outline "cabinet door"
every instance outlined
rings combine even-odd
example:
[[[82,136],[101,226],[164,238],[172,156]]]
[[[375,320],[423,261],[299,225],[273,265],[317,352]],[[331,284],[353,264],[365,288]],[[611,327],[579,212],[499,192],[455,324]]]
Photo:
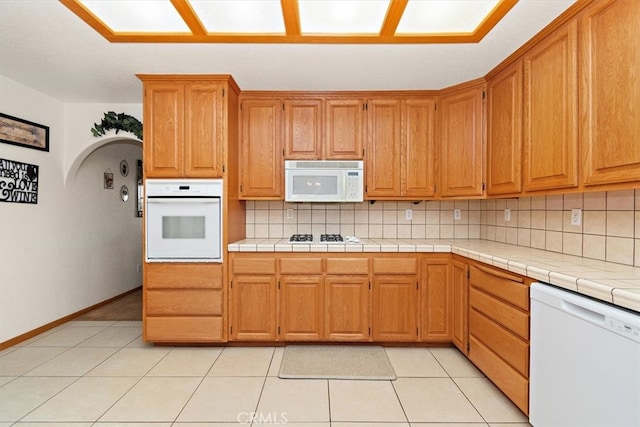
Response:
[[[401,114],[400,101],[396,99],[376,99],[367,101],[367,122],[366,177],[366,194],[367,198],[384,197],[400,197],[400,181],[401,153],[400,146]]]
[[[610,1],[597,2],[585,9],[580,17],[581,99],[580,111],[582,120],[580,139],[584,164],[584,185],[592,185],[636,181],[640,180],[640,144],[638,140],[640,133],[640,109],[637,104],[640,97],[640,79],[638,73],[640,65],[640,44],[638,40],[638,26],[640,22],[640,4],[634,0]]]
[[[264,276],[235,276],[231,282],[230,337],[233,340],[256,341],[276,341],[276,279],[274,275]]]
[[[326,121],[325,142],[326,146],[325,151],[325,157],[328,159],[363,159],[363,102],[359,99],[328,99],[325,101]]]
[[[200,83],[190,83],[185,86],[185,173],[186,177],[204,177],[209,178],[222,177],[223,137],[224,130],[223,85],[219,83],[204,82]]]
[[[488,82],[488,110],[487,175],[487,194],[500,194],[519,193],[522,188],[522,180],[521,176],[522,162],[522,92],[523,79],[522,63],[519,61],[496,76]]]
[[[327,339],[334,341],[365,341],[369,339],[369,282],[367,276],[325,276],[325,335]]]
[[[402,102],[403,131],[401,150],[401,185],[403,197],[412,198],[430,197],[435,195],[435,179],[436,169],[435,160],[436,148],[435,129],[436,123],[435,119],[436,107],[435,99],[407,99]]]
[[[421,332],[422,340],[431,341],[440,341],[451,342],[451,319],[452,315],[451,310],[452,303],[451,292],[451,286],[449,282],[449,265],[448,261],[436,262],[424,260],[422,266],[421,295],[422,315]]]
[[[524,141],[523,145],[524,167],[523,173],[524,189],[528,191],[572,187],[577,186],[577,104],[577,24],[573,21],[564,26],[537,44],[524,55]]]
[[[416,276],[378,276],[373,278],[372,327],[372,337],[374,341],[392,341],[396,342],[407,341],[416,341],[418,337],[417,309],[418,303],[418,286]]]
[[[483,100],[484,86],[478,85],[443,95],[441,99],[441,139],[440,143],[441,151],[441,196],[481,196],[483,192]]]
[[[279,199],[283,198],[282,187],[283,183],[282,172],[284,167],[281,137],[281,124],[282,104],[280,100],[272,99],[258,99],[252,100],[246,99],[241,102],[241,157],[239,165],[241,171],[240,194],[242,198],[256,198]]]
[[[184,87],[182,83],[164,82],[144,82],[144,164],[146,176],[151,178],[164,177],[182,177],[184,173]]]
[[[282,276],[280,283],[280,327],[279,338],[289,341],[317,341],[323,339],[324,303],[323,281],[321,276]]]
[[[468,268],[467,264],[456,260],[452,260],[452,274],[453,294],[452,309],[453,313],[452,320],[452,340],[455,346],[464,354],[468,354],[468,278],[467,276]]]
[[[285,159],[320,159],[322,156],[322,144],[323,104],[321,99],[289,99],[284,101],[284,137]]]

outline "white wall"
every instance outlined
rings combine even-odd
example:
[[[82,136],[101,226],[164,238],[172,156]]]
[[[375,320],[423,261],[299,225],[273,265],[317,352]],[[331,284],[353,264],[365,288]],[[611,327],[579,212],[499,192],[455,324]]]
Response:
[[[38,204],[0,203],[0,343],[72,313],[141,285],[141,275],[136,268],[142,261],[141,240],[142,220],[135,216],[135,161],[142,158],[142,148],[134,142],[111,142],[105,145],[91,136],[90,129],[94,122],[98,122],[106,111],[126,112],[141,118],[141,105],[109,105],[97,104],[67,105],[0,75],[0,112],[50,126],[50,152],[44,152],[0,143],[0,158],[39,165]],[[114,173],[114,190],[103,190],[103,173],[108,168]],[[119,187],[124,184],[128,186],[132,196],[126,204],[119,200]],[[119,173],[119,162],[125,158],[130,166],[130,174],[123,178]],[[75,163],[79,166],[74,178],[66,182],[67,171]],[[74,162],[80,155],[82,162]]]

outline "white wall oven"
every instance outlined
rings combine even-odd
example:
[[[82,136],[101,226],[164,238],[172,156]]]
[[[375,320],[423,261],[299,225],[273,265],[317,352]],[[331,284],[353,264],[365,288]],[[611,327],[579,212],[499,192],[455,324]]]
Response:
[[[170,179],[150,179],[145,182],[146,192],[145,232],[146,238],[146,261],[151,262],[222,262],[222,202],[223,184],[222,180]]]

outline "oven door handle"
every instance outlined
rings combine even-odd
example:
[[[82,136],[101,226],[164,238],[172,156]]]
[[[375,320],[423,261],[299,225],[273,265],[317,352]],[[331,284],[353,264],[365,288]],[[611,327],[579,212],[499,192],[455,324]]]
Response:
[[[220,203],[220,198],[216,197],[198,198],[178,197],[180,198],[155,198],[147,197],[147,203]]]

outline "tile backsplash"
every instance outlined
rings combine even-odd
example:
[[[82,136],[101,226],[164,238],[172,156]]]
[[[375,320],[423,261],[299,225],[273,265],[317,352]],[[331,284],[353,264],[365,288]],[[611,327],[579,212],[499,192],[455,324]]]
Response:
[[[427,201],[418,203],[385,201],[337,204],[286,203],[281,201],[248,201],[246,205],[246,238],[284,238],[296,233],[340,233],[344,236],[355,236],[362,238],[477,238],[631,265],[640,266],[640,190],[617,191],[485,200]],[[581,209],[581,225],[571,225],[572,209]],[[505,221],[505,209],[509,209],[511,220]],[[461,219],[454,219],[454,211],[459,209]],[[410,208],[412,219],[406,219]]]

